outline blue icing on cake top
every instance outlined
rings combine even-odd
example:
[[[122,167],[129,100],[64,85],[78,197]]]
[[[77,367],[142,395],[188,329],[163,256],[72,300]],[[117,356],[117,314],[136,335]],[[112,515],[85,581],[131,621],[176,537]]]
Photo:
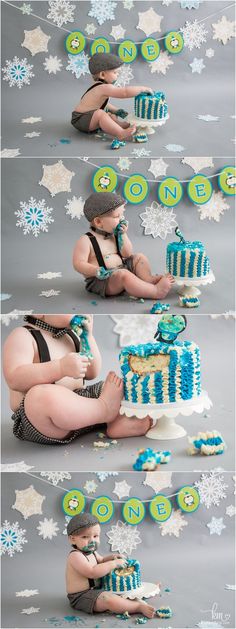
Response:
[[[155,92],[151,94],[152,93],[146,92],[141,92],[141,93],[136,96],[135,95],[135,100],[141,100],[147,97],[151,101],[155,100],[159,101],[160,100],[165,100],[165,94],[162,92]]]
[[[195,249],[199,250],[203,252],[205,251],[205,247],[201,241],[186,241],[184,242],[173,242],[168,244],[167,246],[167,250],[168,252],[173,251],[173,252],[177,251],[184,251],[187,249]]]
[[[120,357],[123,356],[136,355],[146,357],[150,355],[154,355],[158,353],[168,354],[169,352],[173,350],[176,345],[183,348],[191,346],[191,342],[187,341],[174,341],[171,345],[160,341],[156,341],[158,342],[153,342],[136,345],[125,346],[120,353]],[[125,366],[125,372],[127,373],[127,369]]]

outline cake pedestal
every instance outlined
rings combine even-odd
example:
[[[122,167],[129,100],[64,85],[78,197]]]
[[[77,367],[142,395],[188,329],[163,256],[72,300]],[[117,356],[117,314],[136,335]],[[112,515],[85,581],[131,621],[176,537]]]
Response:
[[[204,286],[208,284],[212,284],[215,280],[214,272],[211,269],[207,276],[200,278],[188,278],[177,276],[174,277],[176,284],[179,288],[178,292],[181,297],[188,297],[193,298],[198,297],[201,293],[198,286]]]
[[[128,598],[132,600],[137,599],[148,598],[156,596],[160,592],[160,588],[159,585],[153,583],[143,582],[141,586],[141,587],[138,588],[124,593],[120,593],[121,596],[126,599]],[[120,594],[117,591],[116,594]]]
[[[150,135],[155,133],[155,129],[160,126],[163,126],[169,118],[169,114],[163,119],[158,121],[154,120],[146,120],[142,118],[136,117],[134,113],[132,113],[127,116],[125,120],[127,120],[130,124],[134,124],[138,127],[136,128],[141,128],[143,133]]]
[[[128,417],[134,416],[140,419],[142,419],[148,416],[155,420],[158,420],[152,428],[147,432],[145,436],[150,439],[167,440],[181,438],[187,434],[184,428],[175,423],[175,419],[180,413],[184,416],[190,416],[195,412],[200,413],[211,408],[212,404],[207,392],[202,391],[200,395],[189,400],[177,402],[154,404],[144,404],[134,403],[123,400],[121,403],[120,414],[124,414]]]

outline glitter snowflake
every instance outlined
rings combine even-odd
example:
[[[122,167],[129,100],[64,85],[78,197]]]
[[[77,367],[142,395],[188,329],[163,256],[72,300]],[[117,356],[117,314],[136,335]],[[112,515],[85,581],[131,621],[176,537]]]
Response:
[[[236,515],[236,507],[233,505],[229,505],[226,509],[226,515],[229,515],[227,516],[232,517]]]
[[[71,190],[71,180],[75,173],[66,168],[60,159],[58,162],[52,165],[43,165],[43,176],[38,185],[42,185],[48,189],[53,198],[57,193],[62,192],[66,192]]]
[[[200,5],[203,1],[204,0],[180,0],[180,4],[182,9],[198,9]]]
[[[144,482],[143,480],[143,485],[151,487],[155,492],[156,494],[160,492],[162,489],[172,487],[172,472],[165,472],[159,471],[155,472],[147,472],[146,475]]]
[[[54,297],[59,295],[61,291],[60,290],[50,289],[51,290],[40,291],[42,292],[38,295],[41,297],[44,297],[49,298]]]
[[[77,55],[73,55],[69,54],[68,55],[69,64],[66,66],[66,70],[70,71],[78,78],[85,75],[85,74],[89,74],[89,59],[88,55],[84,53],[84,51]]]
[[[127,171],[129,170],[132,163],[132,161],[127,157],[120,157],[117,163],[118,168],[122,171]]]
[[[209,114],[198,114],[197,117],[200,121],[201,120],[208,122],[212,122],[220,120],[218,116],[214,116]]]
[[[223,529],[227,528],[226,527],[223,523],[223,518],[218,518],[212,517],[211,521],[205,525],[209,528],[210,532],[210,535],[217,534],[219,537],[221,534]]]
[[[133,0],[122,0],[123,2],[123,4],[124,8],[130,11],[134,6],[134,4]]]
[[[37,201],[32,197],[31,197],[28,202],[20,202],[21,210],[14,211],[19,220],[16,222],[16,226],[22,228],[25,236],[32,232],[32,233],[37,238],[40,232],[48,232],[48,225],[55,221],[50,215],[54,208],[45,207],[45,201],[44,199]]]
[[[40,476],[47,479],[55,486],[57,486],[57,485],[65,480],[71,480],[71,474],[68,472],[46,472],[42,471],[44,472],[40,472]]]
[[[147,150],[144,148],[137,148],[132,150],[132,154],[135,158],[139,159],[141,157],[149,157],[151,151]]]
[[[230,590],[235,591],[236,589],[236,585],[234,584],[230,585],[232,584],[226,584],[225,587],[226,590]]]
[[[117,482],[115,483],[115,487],[113,491],[113,493],[117,495],[119,499],[121,499],[127,496],[129,496],[131,488],[132,487],[127,484],[126,480],[122,480],[124,481]]]
[[[127,345],[134,344],[144,343],[153,341],[154,336],[156,332],[158,322],[160,317],[156,315],[145,315],[133,314],[131,318],[130,315],[116,314],[118,315],[110,315],[115,324],[113,331],[119,335],[119,344],[121,348]]]
[[[184,518],[180,509],[179,509],[175,511],[172,511],[172,513],[168,520],[162,523],[159,527],[161,531],[161,535],[163,536],[167,535],[172,536],[172,535],[178,538],[179,538],[180,533],[184,527],[188,525],[188,523]]]
[[[30,132],[29,134],[29,132],[25,134],[24,137],[29,138],[39,137],[41,134],[41,132]]]
[[[68,214],[71,218],[72,219],[76,218],[79,220],[83,215],[84,200],[80,197],[73,196],[72,199],[68,199],[66,204],[65,207],[67,210],[66,214]]]
[[[144,228],[145,235],[152,235],[154,238],[159,237],[164,240],[169,232],[170,234],[177,225],[177,223],[175,219],[176,215],[174,213],[172,208],[168,208],[159,204],[155,200],[151,205],[145,208],[145,212],[141,213],[140,217],[142,220],[141,224]]]
[[[1,157],[8,158],[13,158],[20,155],[20,150],[19,148],[15,149],[8,149],[6,148],[1,151]]]
[[[18,511],[23,515],[24,519],[27,519],[33,515],[42,514],[42,504],[46,497],[38,493],[34,488],[32,484],[31,486],[24,490],[15,490],[16,498],[14,505],[12,505],[12,509],[16,509]]]
[[[33,65],[28,64],[26,58],[20,60],[16,55],[11,62],[11,60],[6,60],[6,65],[3,70],[4,75],[3,80],[9,82],[9,87],[16,86],[20,89],[25,85],[30,85],[30,78],[33,78],[35,76],[33,72],[32,73]]]
[[[133,71],[130,64],[124,64],[119,70],[119,74],[117,79],[116,82],[116,86],[121,87],[126,85],[129,84],[132,79],[134,79]]]
[[[126,554],[128,556],[132,556],[132,551],[136,549],[137,545],[142,541],[138,530],[136,526],[126,525],[128,524],[118,521],[115,526],[114,524],[106,534],[109,540],[108,542],[111,546],[111,550]]]
[[[196,73],[201,74],[203,69],[207,66],[204,65],[203,59],[201,58],[197,58],[195,57],[191,63],[189,65],[192,69],[192,73]]]
[[[165,6],[169,6],[174,0],[162,0],[162,5]]]
[[[24,118],[20,121],[23,123],[30,124],[34,124],[38,122],[41,122],[42,121],[42,117],[36,117],[30,116],[32,117]]]
[[[203,620],[203,621],[198,622],[196,626],[200,629],[223,629],[223,625],[220,623],[216,621],[207,621]]]
[[[167,175],[166,174],[166,172],[169,165],[162,159],[164,158],[161,158],[157,159],[152,159],[151,162],[150,166],[148,170],[149,171],[154,175],[155,179],[158,177]]]
[[[206,57],[210,58],[214,57],[215,54],[214,49],[210,48],[208,49],[207,49],[205,54],[206,56]]]
[[[149,63],[149,66],[151,70],[151,73],[156,73],[166,75],[166,72],[168,68],[172,65],[173,65],[173,61],[167,51],[161,51],[159,57],[154,61]]]
[[[11,463],[1,464],[1,472],[16,472],[20,473],[29,471],[31,468],[32,470],[34,466],[30,466],[25,463],[24,461],[20,461],[20,462]]]
[[[24,32],[25,36],[21,46],[26,48],[30,51],[33,56],[41,52],[48,52],[48,43],[52,36],[47,36],[42,30],[40,26],[39,26],[34,29],[30,31],[25,30]]]
[[[125,34],[126,30],[123,28],[121,24],[117,25],[113,25],[112,27],[112,30],[110,34],[116,41],[120,39],[124,39]]]
[[[115,16],[114,12],[117,5],[117,2],[110,0],[107,3],[107,0],[91,0],[91,8],[89,12],[88,13],[89,16],[95,18],[97,21],[99,25],[101,25],[107,21],[115,20]]]
[[[31,606],[32,607],[22,609],[21,614],[32,615],[30,614],[38,613],[40,610],[40,608],[38,608]]]
[[[33,10],[30,4],[24,3],[23,4],[20,8],[20,12],[21,11],[23,15],[29,15],[31,14]]]
[[[176,144],[167,144],[169,145],[165,145],[165,148],[170,152],[182,152],[185,148],[184,146]]]
[[[96,493],[96,490],[98,486],[94,480],[87,480],[84,486],[84,490],[89,494],[93,493],[92,494]]]
[[[161,32],[161,22],[163,18],[163,16],[158,15],[153,8],[152,6],[151,8],[150,8],[144,12],[140,12],[138,13],[139,19],[138,26],[137,24],[136,28],[143,31],[148,38],[152,33],[156,33]]]
[[[47,272],[45,273],[41,273],[37,274],[37,278],[40,279],[49,279],[47,280],[55,279],[61,277],[62,277],[62,272]]]
[[[219,222],[221,217],[224,213],[224,211],[230,209],[229,205],[226,201],[221,191],[217,192],[213,191],[211,199],[206,203],[204,205],[198,206],[198,211],[200,214],[200,219],[203,220],[207,219],[212,220]]]
[[[213,32],[214,30],[213,39],[217,40],[223,44],[226,45],[229,40],[233,37],[235,37],[235,28],[236,22],[234,21],[228,21],[226,17],[222,16],[221,20],[216,23],[212,24]]]
[[[207,509],[211,507],[211,505],[219,506],[221,500],[227,497],[226,496],[225,490],[229,486],[222,481],[225,479],[214,471],[211,471],[209,475],[205,474],[201,474],[201,480],[194,483],[197,488],[200,495],[200,502],[205,505]]]
[[[39,521],[39,526],[35,528],[39,531],[38,536],[42,536],[43,540],[48,539],[52,540],[53,537],[57,536],[57,531],[59,531],[59,529],[56,522],[51,518],[50,519],[44,518],[44,520],[43,521]]]
[[[84,30],[85,30],[85,31],[88,35],[92,35],[96,33],[97,27],[92,23],[88,23],[90,24],[87,24]]]
[[[34,596],[39,594],[39,593],[38,589],[33,589],[35,590],[30,589],[26,589],[21,591],[15,592],[16,597],[29,597]]]
[[[195,173],[201,172],[205,168],[213,168],[214,166],[213,159],[210,157],[184,157],[181,161],[182,163],[187,165],[191,167]]]
[[[49,0],[49,4],[50,10],[47,16],[48,19],[50,19],[60,27],[64,24],[70,23],[74,22],[74,13],[75,5],[71,5],[68,0]]]
[[[107,472],[96,472],[96,475],[100,482],[104,482],[108,477],[113,476],[117,476],[119,475],[118,472],[109,472],[105,471]]]
[[[23,552],[22,545],[29,542],[24,537],[26,530],[19,528],[19,523],[15,522],[11,525],[6,519],[1,527],[0,536],[1,543],[0,548],[0,555],[7,554],[12,558],[15,552]]]
[[[62,61],[56,56],[48,55],[50,56],[45,58],[45,62],[43,64],[45,68],[46,71],[50,74],[55,74],[60,71],[61,71],[62,65]]]
[[[32,314],[33,312],[33,310],[29,311],[30,310],[24,311],[23,311],[15,309],[14,310],[10,312],[5,314],[1,314],[1,320],[2,324],[8,327],[11,321],[13,320],[17,320],[18,318],[27,314]]]
[[[188,21],[187,20],[184,27],[179,30],[183,33],[184,42],[185,46],[191,51],[195,48],[199,49],[204,42],[206,42],[206,36],[208,32],[204,27],[204,24],[198,23],[196,19],[192,22]]]

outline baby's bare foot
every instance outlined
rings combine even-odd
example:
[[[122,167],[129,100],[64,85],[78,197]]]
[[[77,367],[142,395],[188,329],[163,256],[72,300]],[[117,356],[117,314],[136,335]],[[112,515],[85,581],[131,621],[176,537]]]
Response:
[[[138,611],[148,618],[153,618],[155,613],[155,611],[154,607],[150,605],[143,601],[140,601],[139,609]]]
[[[120,404],[123,396],[123,383],[122,379],[118,377],[115,372],[110,371],[106,379],[99,399],[103,402],[106,409],[104,420],[107,422],[113,421],[118,414],[120,408]]]
[[[129,126],[127,129],[123,129],[122,132],[122,139],[127,139],[131,137],[131,136],[135,134],[136,130],[136,126],[134,124],[133,126]]]
[[[173,283],[172,276],[163,276],[155,286],[156,292],[156,293],[155,297],[158,298],[162,299],[166,297],[169,292],[171,288]]]
[[[163,276],[164,275],[155,275],[153,276],[152,277],[152,282],[150,283],[155,284],[156,284],[160,281]]]

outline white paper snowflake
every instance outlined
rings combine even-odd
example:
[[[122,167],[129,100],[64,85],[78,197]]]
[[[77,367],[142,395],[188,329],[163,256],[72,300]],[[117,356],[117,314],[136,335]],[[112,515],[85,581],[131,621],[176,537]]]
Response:
[[[43,165],[43,176],[38,185],[42,185],[48,189],[53,198],[57,193],[62,192],[66,192],[71,191],[71,186],[70,188],[72,177],[76,174],[73,172],[66,168],[61,160],[52,165]]]
[[[42,292],[38,295],[41,297],[51,298],[52,297],[58,296],[61,292],[60,290],[50,289],[51,290],[40,291]]]
[[[209,475],[205,474],[201,474],[201,480],[194,483],[198,490],[200,497],[200,502],[205,505],[207,509],[211,507],[211,505],[219,506],[221,500],[226,498],[225,490],[227,489],[228,485],[223,482],[224,478],[214,471],[211,471]]]
[[[180,533],[184,527],[188,525],[188,523],[185,519],[180,509],[176,510],[173,510],[171,516],[165,522],[161,523],[159,527],[161,531],[161,535],[163,536],[167,535],[172,536],[172,535],[176,537],[177,538],[179,538]]]
[[[100,482],[104,482],[108,477],[113,476],[117,476],[120,474],[117,472],[111,472],[105,471],[107,472],[97,472],[95,473]]]
[[[110,0],[107,3],[107,0],[91,0],[91,8],[89,12],[88,13],[89,16],[95,18],[100,26],[106,22],[106,21],[110,21],[115,19],[115,15],[114,12],[117,6],[117,2]]]
[[[129,171],[130,167],[132,163],[132,161],[127,157],[120,157],[117,163],[118,168],[122,171]]]
[[[57,536],[57,531],[59,531],[59,527],[57,526],[57,522],[53,521],[52,517],[51,519],[44,518],[44,520],[43,521],[39,521],[39,526],[36,527],[39,532],[38,535],[40,536],[45,540],[47,539],[52,540],[53,537]]]
[[[39,137],[41,134],[41,132],[37,132],[33,131],[35,132],[27,132],[24,136],[24,137],[29,138]]]
[[[147,472],[146,475],[144,482],[143,480],[143,485],[151,487],[155,492],[155,493],[159,493],[162,489],[170,487],[172,487],[172,472],[164,472],[160,471],[154,472],[156,471],[152,472]]]
[[[174,0],[162,0],[162,5],[165,6],[169,6]]]
[[[158,322],[161,316],[155,315],[146,315],[132,314],[132,318],[130,315],[110,315],[115,324],[113,331],[119,335],[119,346],[123,347],[127,345],[134,344],[145,343],[153,341],[157,328]]]
[[[62,533],[63,535],[67,535],[67,526],[69,522],[72,518],[72,516],[65,516],[65,527]]]
[[[162,159],[164,158],[161,158],[157,159],[153,159],[151,160],[151,164],[148,170],[149,171],[154,175],[155,179],[158,177],[163,176],[167,175],[166,174],[167,168],[170,166]]]
[[[224,213],[224,211],[230,209],[230,205],[226,201],[221,191],[217,192],[213,191],[212,197],[208,202],[201,206],[198,206],[198,211],[200,214],[200,219],[203,220],[205,219],[214,220],[219,223],[221,217]]]
[[[230,584],[226,584],[225,587],[226,590],[231,590],[235,591],[236,590],[236,586],[235,584],[231,585]]]
[[[213,37],[213,39],[217,40],[223,44],[226,45],[229,40],[236,35],[235,30],[236,22],[234,21],[230,21],[224,16],[222,16],[221,20],[220,20],[216,23],[212,24],[213,32],[214,32]]]
[[[148,38],[152,33],[156,33],[161,32],[161,21],[163,18],[163,16],[158,15],[153,8],[154,7],[150,7],[147,11],[138,13],[139,19],[138,26],[137,24],[136,28],[143,31],[146,35]]]
[[[189,65],[192,69],[192,73],[196,73],[201,74],[203,69],[206,67],[204,64],[203,58],[197,58],[195,56],[191,64],[190,62]]]
[[[33,312],[33,310],[29,311],[30,310],[24,311],[22,311],[15,309],[14,310],[8,313],[4,314],[1,315],[1,320],[2,324],[8,327],[11,321],[13,320],[17,320],[18,318],[27,314],[32,314]]]
[[[21,11],[23,15],[30,15],[33,11],[33,10],[30,4],[24,3],[23,4],[20,8],[20,12]]]
[[[203,169],[208,168],[213,168],[214,166],[213,159],[210,157],[184,157],[181,161],[182,163],[187,165],[191,167],[195,173],[202,172]]]
[[[84,490],[89,494],[95,494],[98,486],[94,480],[87,480],[84,486]]]
[[[116,41],[120,39],[124,39],[125,34],[126,30],[126,29],[123,28],[121,24],[117,25],[113,25],[112,27],[112,30],[110,34]]]
[[[165,148],[170,152],[181,152],[186,149],[185,148],[185,147],[181,145],[175,144],[167,144],[169,145],[165,145]]]
[[[144,212],[140,214],[140,218],[142,219],[141,226],[143,226],[145,235],[152,235],[154,238],[159,237],[164,240],[169,232],[170,234],[177,225],[176,218],[172,208],[168,208],[159,204],[155,200],[151,205],[146,207]]]
[[[119,521],[114,525],[110,529],[106,534],[109,540],[107,544],[111,545],[111,550],[126,554],[128,556],[132,556],[132,551],[136,549],[137,545],[141,542],[140,534],[136,526],[132,526]]]
[[[0,534],[0,555],[8,554],[11,558],[17,552],[23,552],[22,545],[29,542],[24,537],[26,530],[20,528],[18,521],[11,524],[6,519],[1,527]]]
[[[204,0],[180,0],[180,4],[182,9],[198,9],[200,5],[203,1]]]
[[[83,50],[80,54],[76,55],[74,55],[68,54],[68,58],[69,62],[67,66],[66,65],[66,70],[70,71],[73,75],[74,74],[77,79],[86,74],[89,74],[89,59],[88,55],[84,53],[84,51]]]
[[[234,483],[234,495],[236,495],[236,476],[233,476],[232,479]]]
[[[54,74],[54,76],[57,72],[61,71],[63,65],[61,59],[60,59],[56,56],[48,55],[50,56],[45,58],[45,62],[43,64],[46,71],[50,74]]]
[[[8,149],[6,148],[1,151],[1,157],[8,158],[13,158],[20,155],[20,150],[19,148],[15,149]]]
[[[42,30],[40,26],[39,26],[34,29],[30,31],[24,30],[25,35],[24,40],[21,45],[21,46],[26,48],[30,51],[32,56],[34,56],[39,53],[48,51],[48,43],[52,36],[47,36]]]
[[[185,46],[191,50],[195,48],[199,49],[204,42],[206,42],[206,36],[208,32],[204,27],[204,24],[197,22],[197,19],[192,22],[188,21],[187,20],[184,27],[180,29],[184,38],[184,42]]]
[[[214,116],[210,114],[198,114],[197,117],[200,120],[202,120],[206,122],[212,122],[220,120],[218,116]]]
[[[1,472],[16,472],[20,473],[29,471],[31,468],[32,470],[34,466],[30,466],[25,463],[24,461],[20,461],[20,462],[11,463],[1,464]]]
[[[15,592],[16,597],[29,597],[34,596],[39,594],[39,593],[38,589],[26,589],[21,591]]]
[[[20,512],[25,520],[34,515],[38,514],[42,514],[42,506],[44,499],[45,501],[45,496],[40,494],[34,489],[33,484],[24,490],[15,490],[16,498],[14,505],[12,505],[12,509],[15,509]]]
[[[126,85],[129,84],[132,79],[134,79],[133,71],[130,64],[124,64],[119,70],[119,74],[117,79],[116,82],[116,86],[121,87]]]
[[[48,19],[50,19],[60,27],[64,24],[70,23],[74,22],[74,13],[75,5],[70,4],[69,0],[49,0],[48,5],[49,3],[50,10],[47,16]]]
[[[88,35],[92,35],[96,33],[97,27],[92,23],[88,23],[90,24],[87,24],[84,30],[85,30],[85,31]]]
[[[65,480],[71,480],[71,474],[68,472],[48,472],[42,471],[44,472],[40,472],[40,476],[47,479],[51,482],[53,486],[57,486],[57,485]]]
[[[223,629],[223,625],[222,624],[217,622],[218,621],[209,621],[203,620],[196,624],[198,625],[195,625],[201,629]]]
[[[168,68],[172,65],[173,65],[173,61],[167,51],[161,51],[159,57],[154,61],[149,63],[149,68],[150,66],[151,73],[156,73],[166,75],[166,72]]]
[[[38,608],[31,606],[32,607],[22,609],[21,614],[32,615],[30,614],[38,613],[40,610],[40,608]]]
[[[214,57],[215,54],[214,49],[210,48],[208,49],[207,49],[205,54],[206,56],[206,57],[210,58]]]
[[[38,122],[41,122],[42,121],[42,117],[36,117],[30,116],[32,117],[24,118],[20,121],[23,123],[30,124],[34,124]]]
[[[117,495],[119,499],[121,499],[125,497],[130,495],[131,486],[128,485],[125,479],[124,481],[117,482],[115,483],[115,487],[113,491],[113,493]]]
[[[11,62],[11,60],[6,60],[6,65],[3,69],[4,76],[2,80],[9,82],[9,87],[16,86],[20,89],[25,85],[30,85],[30,79],[35,76],[32,71],[33,65],[28,64],[26,58],[20,60],[16,55]]]
[[[236,507],[233,505],[229,505],[226,509],[226,515],[229,515],[227,516],[232,517],[236,515]]]
[[[210,535],[217,534],[219,537],[221,534],[223,529],[227,528],[226,527],[223,523],[223,518],[218,518],[212,517],[211,521],[205,525],[209,528],[210,532]]]
[[[31,233],[37,238],[40,232],[48,232],[48,225],[54,222],[54,219],[50,216],[53,209],[45,206],[45,201],[44,199],[37,201],[32,197],[31,197],[28,202],[20,202],[21,209],[14,212],[19,219],[16,223],[16,227],[21,227],[25,236]]]
[[[67,203],[65,207],[68,211],[65,213],[69,215],[71,219],[77,218],[79,220],[83,215],[84,201],[82,197],[81,196],[79,197],[73,196],[72,199],[67,199]]]
[[[134,157],[134,158],[138,159],[142,157],[148,157],[150,155],[151,151],[147,150],[144,148],[137,148],[132,150],[132,154]]]
[[[40,279],[49,279],[47,280],[55,279],[61,277],[62,277],[62,272],[47,272],[45,273],[41,273],[37,274],[37,278]]]
[[[123,4],[124,8],[130,11],[134,6],[134,4],[133,0],[122,0],[123,2]]]

